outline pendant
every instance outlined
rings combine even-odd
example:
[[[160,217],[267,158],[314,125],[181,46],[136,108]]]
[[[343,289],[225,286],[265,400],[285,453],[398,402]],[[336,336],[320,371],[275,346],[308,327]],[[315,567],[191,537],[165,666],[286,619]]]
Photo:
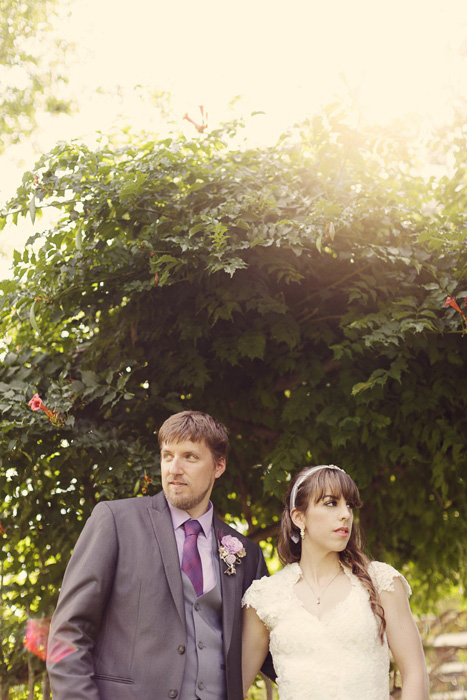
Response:
[[[317,601],[317,605],[320,605],[320,598],[318,598]]]

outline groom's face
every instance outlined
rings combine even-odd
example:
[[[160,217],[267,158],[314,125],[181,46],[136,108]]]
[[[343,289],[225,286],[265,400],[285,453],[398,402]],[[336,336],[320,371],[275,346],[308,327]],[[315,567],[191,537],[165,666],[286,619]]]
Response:
[[[196,442],[189,440],[178,442],[164,443],[161,448],[161,473],[163,490],[168,501],[173,506],[186,511],[193,517],[198,517],[207,511],[210,496],[215,480],[224,472],[226,465],[225,458],[215,459],[204,441]]]

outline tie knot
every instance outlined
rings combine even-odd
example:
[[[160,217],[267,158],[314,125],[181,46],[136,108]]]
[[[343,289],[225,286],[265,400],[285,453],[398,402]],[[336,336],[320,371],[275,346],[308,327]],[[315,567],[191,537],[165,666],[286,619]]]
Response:
[[[201,530],[201,526],[198,520],[188,520],[184,522],[185,537],[192,535],[198,536]]]

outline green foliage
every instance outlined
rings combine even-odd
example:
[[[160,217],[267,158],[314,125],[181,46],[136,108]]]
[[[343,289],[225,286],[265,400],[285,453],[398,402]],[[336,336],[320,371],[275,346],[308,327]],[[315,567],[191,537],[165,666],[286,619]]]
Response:
[[[0,0],[0,134],[0,152],[9,144],[16,143],[32,132],[36,125],[36,113],[41,110],[56,114],[69,112],[70,106],[68,102],[60,97],[61,87],[66,81],[63,71],[59,66],[64,57],[64,44],[53,35],[51,19],[56,7],[56,0]]]
[[[160,487],[159,458],[154,432],[170,413],[188,408],[206,410],[229,425],[232,446],[228,469],[214,491],[215,506],[230,519],[244,519],[254,539],[268,538],[277,528],[289,476],[309,463],[338,463],[354,475],[366,504],[361,516],[372,555],[402,568],[409,562],[419,601],[425,601],[465,579],[467,537],[465,370],[466,342],[455,310],[443,308],[446,296],[466,296],[467,256],[464,244],[465,176],[427,181],[417,174],[415,155],[384,133],[364,134],[352,130],[332,111],[284,136],[274,148],[238,150],[228,146],[229,127],[192,141],[176,135],[159,141],[144,138],[117,149],[104,141],[96,152],[76,143],[61,143],[27,175],[4,216],[31,216],[31,194],[36,218],[46,206],[58,209],[58,223],[44,235],[36,234],[14,259],[15,279],[1,283],[1,319],[7,347],[0,375],[2,430],[0,485],[3,496],[7,603],[48,617],[70,551],[86,517],[98,500],[131,496],[144,484],[149,495]],[[48,409],[62,413],[62,426],[51,425],[44,412],[32,413],[26,402],[38,391]]]

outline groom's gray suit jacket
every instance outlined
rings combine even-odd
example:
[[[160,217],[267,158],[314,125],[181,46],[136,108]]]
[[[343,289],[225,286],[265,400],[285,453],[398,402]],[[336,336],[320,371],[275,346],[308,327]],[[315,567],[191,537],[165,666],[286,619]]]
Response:
[[[181,687],[185,664],[186,628],[182,580],[173,524],[164,493],[153,496],[98,503],[81,533],[66,571],[58,603],[51,624],[48,667],[54,700],[164,700],[177,698]],[[234,575],[221,575],[223,636],[228,700],[242,700],[241,651],[241,598],[253,580],[268,573],[260,548],[224,523],[214,514],[213,523],[216,540],[227,534],[238,536],[247,551]],[[226,566],[220,562],[222,572]]]

